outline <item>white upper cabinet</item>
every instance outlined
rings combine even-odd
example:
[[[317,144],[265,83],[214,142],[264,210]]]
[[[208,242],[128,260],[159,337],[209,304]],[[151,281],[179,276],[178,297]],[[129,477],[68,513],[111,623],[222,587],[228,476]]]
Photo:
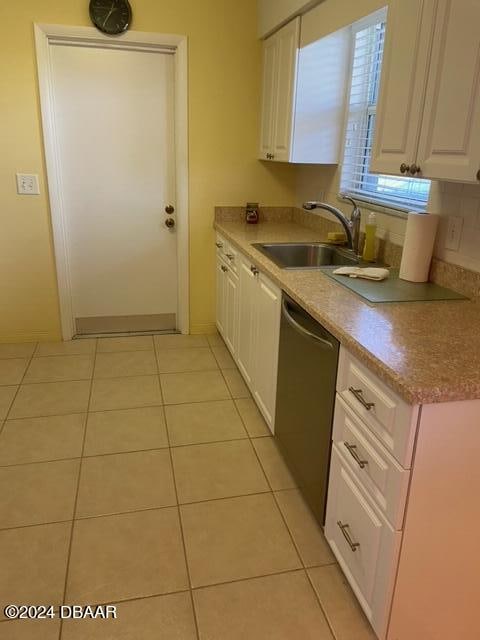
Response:
[[[300,26],[300,18],[296,18],[277,32],[263,43],[263,84],[261,125],[259,159],[283,161],[289,161],[293,120],[292,116],[294,102]]]
[[[276,38],[270,38],[264,42],[263,51],[263,70],[262,83],[263,89],[262,100],[261,123],[260,146],[259,150],[260,158],[268,158],[273,151],[274,127],[274,113],[276,98],[277,75],[278,41]]]
[[[401,165],[411,165],[416,158],[419,134],[422,121],[426,80],[428,69],[435,2],[431,0],[401,0],[401,2],[391,2],[388,10],[387,29],[380,93],[377,109],[375,137],[371,163],[371,171],[380,173],[399,174]]]
[[[300,163],[335,164],[339,162],[344,121],[346,88],[349,65],[350,31],[346,28],[322,38],[316,36],[321,30],[321,15],[316,8],[301,17],[295,19],[263,42],[263,91],[259,159]]]
[[[476,0],[440,0],[438,8],[432,55],[431,70],[428,80],[425,107],[425,116],[420,137],[418,158],[423,174],[433,178],[445,178],[466,182],[477,182],[480,176],[480,140],[480,2]]]
[[[292,115],[295,102],[295,96],[299,38],[300,32],[300,19],[298,17],[284,27],[273,37],[277,43],[277,78],[274,110],[273,115],[273,143],[272,154],[277,161],[288,161],[290,156],[293,121]]]
[[[372,172],[467,182],[478,182],[477,173],[480,169],[480,33],[480,3],[476,0],[392,0],[388,14],[386,46],[371,167]]]

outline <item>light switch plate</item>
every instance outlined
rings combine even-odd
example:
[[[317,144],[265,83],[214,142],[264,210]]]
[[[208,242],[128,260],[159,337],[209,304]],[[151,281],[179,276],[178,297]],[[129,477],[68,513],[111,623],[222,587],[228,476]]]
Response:
[[[463,225],[464,221],[462,217],[454,216],[449,216],[446,236],[445,243],[445,248],[449,250],[455,251],[459,250],[462,233]]]
[[[38,174],[24,174],[16,173],[17,189],[17,193],[21,195],[40,195]]]

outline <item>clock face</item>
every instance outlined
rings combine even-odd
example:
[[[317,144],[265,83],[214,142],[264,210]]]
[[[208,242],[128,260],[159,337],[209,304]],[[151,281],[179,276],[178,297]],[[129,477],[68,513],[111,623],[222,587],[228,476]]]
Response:
[[[90,0],[89,11],[92,22],[100,31],[110,35],[117,35],[127,30],[131,23],[132,13],[128,0]]]

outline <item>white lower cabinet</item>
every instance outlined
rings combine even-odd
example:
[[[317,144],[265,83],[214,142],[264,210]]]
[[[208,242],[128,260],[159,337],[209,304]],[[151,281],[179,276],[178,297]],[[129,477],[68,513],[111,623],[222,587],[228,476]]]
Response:
[[[216,288],[217,292],[216,305],[216,324],[219,331],[232,354],[235,355],[237,350],[237,331],[238,325],[237,321],[238,309],[238,283],[239,279],[231,265],[226,263],[220,255],[217,255],[216,274]]]
[[[281,299],[281,290],[263,274],[243,254],[237,254],[235,272],[219,255],[217,259],[217,328],[224,339],[234,358],[236,363],[272,433],[274,429]]]
[[[401,539],[401,531],[395,531],[355,478],[340,450],[334,445],[332,451],[331,467],[325,535],[335,555],[373,628],[380,637],[385,637],[392,597]]]
[[[281,291],[245,257],[240,256],[239,263],[238,327],[237,364],[252,393],[254,398],[272,433],[274,428],[279,338]]]
[[[267,279],[261,272],[257,277],[258,279],[254,302],[255,314],[254,359],[254,378],[253,391],[255,399],[273,434],[274,426],[276,396],[280,317],[281,291]]]
[[[255,272],[257,270],[247,261],[241,256],[239,264],[239,283],[238,306],[238,332],[237,355],[237,364],[249,387],[252,385],[254,374],[254,342],[255,320],[254,316],[255,310],[253,302],[256,296],[257,284]]]
[[[377,636],[382,640],[386,638],[394,594],[411,472],[413,445],[418,425],[419,407],[409,405],[343,347],[340,351],[334,421],[332,450],[325,532],[328,541]]]

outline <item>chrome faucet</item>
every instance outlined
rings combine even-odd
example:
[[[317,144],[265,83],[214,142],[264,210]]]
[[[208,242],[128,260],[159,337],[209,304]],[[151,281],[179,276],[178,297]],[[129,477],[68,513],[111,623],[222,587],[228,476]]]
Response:
[[[351,202],[354,207],[349,220],[340,210],[333,206],[326,203],[314,201],[306,202],[302,205],[304,209],[309,211],[318,208],[326,210],[335,216],[344,228],[349,248],[351,250],[358,256],[359,254],[360,229],[361,217],[361,212],[357,204],[351,197],[339,193],[339,197],[340,197]]]

